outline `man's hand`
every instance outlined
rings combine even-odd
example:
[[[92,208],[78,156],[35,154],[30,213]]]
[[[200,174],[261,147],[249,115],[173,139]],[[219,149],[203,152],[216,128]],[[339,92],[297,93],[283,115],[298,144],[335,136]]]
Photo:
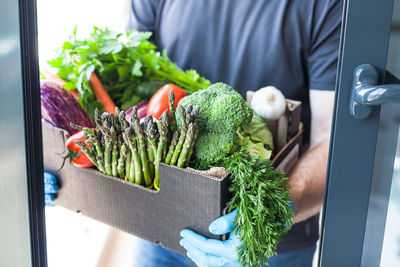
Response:
[[[238,258],[237,249],[241,242],[236,234],[232,233],[234,226],[233,222],[237,214],[236,210],[226,215],[218,218],[211,223],[209,227],[209,231],[214,234],[219,235],[231,233],[229,239],[224,241],[213,239],[208,239],[190,230],[186,229],[182,230],[181,233],[182,238],[180,243],[187,251],[187,256],[199,266],[203,267],[204,266],[210,267],[215,266],[223,266],[228,267],[241,265],[237,262]]]
[[[52,206],[53,201],[56,199],[57,194],[59,190],[59,188],[57,185],[57,181],[56,177],[52,174],[48,172],[44,172],[44,184],[45,200],[45,204],[48,206]]]

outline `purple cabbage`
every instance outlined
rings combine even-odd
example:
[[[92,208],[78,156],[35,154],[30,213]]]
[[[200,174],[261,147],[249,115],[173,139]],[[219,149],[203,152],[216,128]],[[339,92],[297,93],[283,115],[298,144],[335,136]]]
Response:
[[[138,108],[138,116],[139,120],[147,116],[147,110],[148,102],[141,102],[131,107],[125,111],[125,117],[128,122],[130,121],[130,119],[132,112],[133,109],[136,105]]]
[[[40,91],[41,89],[41,114],[43,119],[47,122],[59,128],[66,129],[71,135],[77,131],[70,126],[70,122],[83,126],[93,128],[94,126],[87,114],[82,108],[76,99],[66,90],[60,86],[53,82],[47,81],[42,81]]]

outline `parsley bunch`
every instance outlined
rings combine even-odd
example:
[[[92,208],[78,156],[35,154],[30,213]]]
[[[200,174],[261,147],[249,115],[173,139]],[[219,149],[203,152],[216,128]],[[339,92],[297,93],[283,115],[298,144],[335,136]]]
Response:
[[[79,102],[92,115],[96,107],[101,107],[92,91],[89,82],[90,75],[94,71],[101,81],[104,87],[116,105],[126,109],[139,102],[150,98],[155,91],[160,88],[160,84],[171,83],[183,88],[188,94],[207,87],[211,84],[207,79],[203,78],[194,70],[183,71],[167,57],[165,50],[161,52],[157,51],[157,47],[150,42],[151,32],[140,32],[133,30],[123,33],[116,33],[108,29],[101,29],[94,26],[94,30],[88,38],[81,40],[77,38],[77,28],[75,28],[69,40],[64,43],[57,57],[47,62],[49,65],[57,70],[57,75],[66,81],[64,88],[68,90],[77,89],[79,94]]]
[[[239,237],[243,244],[238,249],[239,260],[242,265],[247,266],[260,266],[261,263],[268,264],[266,260],[276,254],[277,245],[280,240],[282,235],[288,232],[293,222],[293,212],[289,201],[290,187],[288,184],[288,179],[284,177],[284,173],[273,168],[270,160],[262,159],[258,157],[252,157],[247,154],[244,149],[234,153],[225,159],[222,165],[231,173],[232,184],[229,190],[233,193],[233,197],[228,205],[230,210],[239,209],[234,222],[234,231]]]

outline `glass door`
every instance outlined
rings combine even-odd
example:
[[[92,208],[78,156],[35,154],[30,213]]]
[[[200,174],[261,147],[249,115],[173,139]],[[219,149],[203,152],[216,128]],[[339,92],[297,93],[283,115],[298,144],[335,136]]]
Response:
[[[42,170],[42,150],[40,124],[40,101],[39,80],[37,59],[36,6],[35,1],[13,0],[0,2],[0,130],[1,134],[0,151],[0,266],[30,267],[41,266],[47,266],[45,243],[43,187]]]
[[[399,1],[354,0],[346,1],[342,29],[341,47],[336,90],[336,103],[332,129],[330,153],[323,219],[324,224],[323,229],[319,262],[320,266],[398,266],[392,260],[398,257],[398,242],[395,246],[398,231],[393,223],[398,213],[396,209],[397,171],[393,172],[398,138],[400,104],[400,86],[396,77],[400,77],[400,72],[396,68],[400,63],[398,39],[397,19],[400,15]]]

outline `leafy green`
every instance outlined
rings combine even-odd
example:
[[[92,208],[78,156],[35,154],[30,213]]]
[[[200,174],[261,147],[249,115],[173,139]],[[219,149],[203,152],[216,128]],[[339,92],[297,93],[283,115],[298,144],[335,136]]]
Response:
[[[165,83],[172,83],[183,88],[188,93],[192,93],[200,89],[206,88],[210,85],[209,81],[203,78],[194,70],[183,71],[168,58],[165,51],[158,52],[156,46],[150,42],[151,32],[140,32],[133,30],[123,33],[116,33],[108,29],[101,29],[94,26],[94,30],[88,38],[81,40],[77,39],[77,29],[75,28],[70,38],[63,44],[58,56],[48,62],[49,65],[57,70],[57,75],[66,81],[65,90],[77,89],[80,96],[79,101],[82,106],[91,113],[95,107],[102,107],[97,101],[88,81],[93,71],[97,74],[104,87],[117,106],[128,107],[139,102],[150,98],[151,94],[143,92],[143,88],[138,93],[137,88],[145,81],[157,81]]]
[[[276,254],[277,245],[280,240],[282,235],[288,232],[293,222],[293,212],[289,198],[290,192],[287,178],[284,178],[283,172],[274,169],[270,160],[262,159],[258,157],[252,157],[245,152],[247,148],[243,148],[225,159],[222,164],[231,174],[232,186],[228,189],[232,192],[233,196],[228,205],[231,211],[237,208],[238,212],[234,222],[234,231],[239,237],[243,244],[238,247],[239,262],[244,266],[261,266],[261,263],[268,264],[266,260]]]
[[[246,125],[239,128],[236,132],[239,138],[238,143],[240,147],[247,147],[246,152],[253,156],[258,156],[263,159],[269,159],[271,156],[273,148],[273,137],[266,124],[264,120],[259,116],[254,113],[254,114],[250,123]]]

